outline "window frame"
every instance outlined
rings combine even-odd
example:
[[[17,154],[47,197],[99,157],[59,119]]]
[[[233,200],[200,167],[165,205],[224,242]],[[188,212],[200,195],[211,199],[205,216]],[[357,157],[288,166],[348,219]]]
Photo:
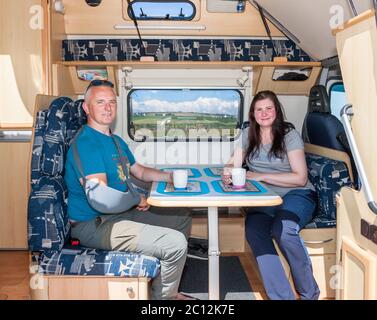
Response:
[[[130,139],[134,142],[197,142],[230,142],[234,141],[239,138],[242,130],[241,127],[243,122],[244,104],[244,98],[243,94],[241,90],[236,88],[224,88],[202,87],[199,88],[195,87],[164,88],[142,87],[137,87],[139,88],[134,88],[129,91],[126,98],[127,104],[126,108],[127,120],[126,124],[127,126],[127,133]],[[131,131],[131,120],[132,114],[131,110],[130,103],[131,96],[133,92],[140,90],[161,90],[165,91],[172,90],[190,90],[203,91],[214,90],[219,91],[232,90],[238,93],[240,99],[240,103],[238,111],[236,127],[233,129],[239,129],[239,132],[235,135],[229,138],[221,137],[203,137],[197,136],[196,139],[191,139],[188,137],[184,138],[178,137],[155,137],[151,139],[145,136],[141,140],[135,138]]]
[[[341,79],[328,79],[330,80],[334,80],[334,82],[330,84],[329,88],[328,89],[328,95],[329,99],[330,109],[331,114],[338,118],[340,121],[340,115],[336,116],[333,112],[332,103],[332,96],[331,94],[334,86],[339,85],[343,85],[344,88],[345,90],[344,84],[343,80]],[[345,93],[345,91],[344,89],[344,93]]]
[[[153,1],[149,0],[135,0],[131,2],[131,6],[135,3],[139,2],[164,3],[180,3],[184,2],[190,4],[192,7],[193,11],[192,15],[187,18],[189,19],[169,18],[170,19],[154,17],[152,18],[141,18],[137,16],[133,17],[132,16],[131,12],[131,8],[132,7],[128,6],[126,11],[129,19],[139,21],[167,21],[182,22],[195,20],[194,19],[197,13],[197,9],[195,4],[193,1],[187,0],[157,0]]]

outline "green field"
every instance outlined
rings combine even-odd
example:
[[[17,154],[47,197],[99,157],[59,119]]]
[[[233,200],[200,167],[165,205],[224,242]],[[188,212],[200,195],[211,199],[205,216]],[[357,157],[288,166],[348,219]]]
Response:
[[[177,136],[189,136],[189,132],[201,130],[199,136],[222,136],[222,130],[226,130],[226,135],[234,135],[237,122],[237,117],[233,116],[229,116],[208,114],[182,113],[171,113],[167,114],[157,113],[147,113],[143,114],[137,114],[133,115],[132,119],[136,132],[142,132],[146,130],[150,130],[154,136],[168,136],[172,137]],[[216,132],[220,132],[217,135]]]

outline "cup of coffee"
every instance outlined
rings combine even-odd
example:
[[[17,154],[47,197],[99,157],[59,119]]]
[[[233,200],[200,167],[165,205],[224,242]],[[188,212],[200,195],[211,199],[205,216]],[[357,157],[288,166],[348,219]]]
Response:
[[[233,186],[235,189],[239,189],[245,187],[246,181],[246,169],[242,168],[233,168],[231,172],[232,178],[232,182]]]
[[[173,184],[175,189],[180,190],[185,189],[187,188],[188,176],[188,171],[186,170],[180,169],[178,170],[174,170],[173,173]]]

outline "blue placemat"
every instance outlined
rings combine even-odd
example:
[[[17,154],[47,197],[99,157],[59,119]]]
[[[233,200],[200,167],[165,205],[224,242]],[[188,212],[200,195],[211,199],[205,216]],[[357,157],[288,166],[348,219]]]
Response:
[[[170,168],[162,168],[161,171],[167,172],[171,172],[175,170],[187,170],[189,174],[188,175],[189,178],[198,178],[202,176],[199,170],[195,168],[185,167],[175,167],[177,168],[172,167]]]
[[[207,167],[209,168],[205,168],[204,171],[205,172],[207,176],[212,177],[221,177],[221,174],[223,170],[223,167]]]
[[[186,196],[201,195],[209,193],[209,189],[207,183],[201,181],[189,180],[188,183],[187,188],[183,190],[179,189],[180,190],[174,189],[174,187],[171,183],[163,182],[159,182],[157,186],[156,190],[158,193],[172,196],[177,196],[184,195]]]
[[[215,191],[219,193],[226,194],[235,194],[233,195],[240,194],[262,194],[267,192],[267,191],[261,184],[256,181],[251,180],[247,180],[246,183],[245,188],[239,189],[233,189],[232,186],[224,185],[221,180],[216,180],[211,182],[212,185]]]

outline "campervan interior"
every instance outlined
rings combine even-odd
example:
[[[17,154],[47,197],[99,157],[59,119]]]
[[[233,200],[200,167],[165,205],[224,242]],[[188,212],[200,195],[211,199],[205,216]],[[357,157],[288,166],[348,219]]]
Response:
[[[68,132],[74,132],[85,122],[80,110],[85,89],[93,78],[112,81],[117,97],[117,118],[112,130],[127,142],[137,161],[145,166],[168,169],[183,168],[189,170],[189,179],[195,180],[196,173],[214,181],[221,178],[218,174],[242,139],[242,132],[249,124],[248,115],[251,101],[259,91],[270,90],[276,93],[284,108],[286,120],[292,123],[304,140],[309,179],[315,187],[317,195],[316,216],[300,233],[311,260],[314,276],[321,292],[319,299],[350,299],[377,300],[377,122],[377,0],[171,0],[155,1],[139,0],[0,0],[0,161],[0,299],[18,300],[41,299],[116,299],[135,300],[150,299],[150,285],[156,274],[145,272],[142,262],[137,273],[113,252],[103,252],[81,247],[71,239],[66,209],[68,199],[63,177],[65,156],[70,140]],[[236,201],[199,193],[177,199],[162,198],[154,184],[148,194],[150,203],[157,206],[183,206],[190,210],[193,222],[190,238],[201,239],[205,253],[202,259],[187,258],[180,290],[200,299],[268,300],[256,261],[245,236],[246,207],[256,195],[248,194]],[[280,257],[291,285],[295,289],[289,265],[279,250]],[[137,264],[129,255],[122,258]]]

